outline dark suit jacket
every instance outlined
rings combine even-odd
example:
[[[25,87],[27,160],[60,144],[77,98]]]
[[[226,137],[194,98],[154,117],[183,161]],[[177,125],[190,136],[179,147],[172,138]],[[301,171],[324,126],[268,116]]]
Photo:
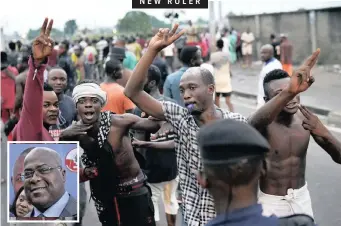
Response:
[[[76,199],[74,199],[70,194],[69,196],[69,200],[67,204],[61,213],[62,214],[58,217],[71,217],[75,219],[77,219],[77,203]]]
[[[59,217],[60,218],[72,218],[74,220],[78,219],[77,218],[77,203],[76,199],[74,199],[70,194],[69,196],[69,200],[65,207],[61,213]],[[34,215],[34,211],[32,211],[30,215],[30,217],[33,217]],[[72,219],[67,219],[70,220]]]

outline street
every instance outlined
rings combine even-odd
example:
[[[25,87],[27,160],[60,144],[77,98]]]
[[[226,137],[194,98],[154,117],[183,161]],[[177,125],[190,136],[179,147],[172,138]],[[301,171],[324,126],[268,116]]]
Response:
[[[338,197],[341,190],[340,173],[340,166],[333,162],[329,156],[317,145],[313,139],[311,139],[311,143],[309,147],[307,161],[307,180],[312,199],[315,218],[317,223],[322,226],[341,225],[341,217],[340,213],[341,205],[341,201]],[[240,98],[235,98],[233,101],[236,111],[247,117],[254,111],[255,107],[254,103],[248,99]],[[100,226],[93,203],[89,203],[84,221],[84,226]],[[160,216],[161,220],[158,225],[163,226],[167,225],[163,212],[161,202],[159,206],[160,210]],[[341,130],[335,129],[334,135],[341,141]],[[181,216],[179,213],[177,226],[181,226]]]
[[[307,159],[307,178],[309,189],[310,190],[315,218],[318,225],[327,226],[332,226],[341,225],[341,217],[340,213],[341,207],[341,202],[339,192],[341,191],[340,170],[341,166],[334,163],[326,152],[324,152],[311,138],[311,143],[309,147]],[[255,107],[253,101],[242,98],[233,97],[233,102],[235,107],[235,111],[240,113],[247,117],[254,111]],[[92,201],[88,204],[85,217],[83,223],[86,226],[100,226],[95,208]],[[4,207],[7,200],[6,190],[4,188],[6,184],[2,184],[1,198],[2,207]],[[161,220],[158,225],[163,226],[167,225],[163,212],[162,204],[160,206],[160,214]],[[332,129],[333,134],[341,141],[341,129],[333,128]],[[1,209],[2,216],[2,220],[6,219],[6,209]],[[1,171],[3,176],[5,165],[2,165]],[[179,216],[177,225],[180,226],[180,213]],[[3,220],[1,225],[6,225]],[[4,156],[2,152],[2,160]]]

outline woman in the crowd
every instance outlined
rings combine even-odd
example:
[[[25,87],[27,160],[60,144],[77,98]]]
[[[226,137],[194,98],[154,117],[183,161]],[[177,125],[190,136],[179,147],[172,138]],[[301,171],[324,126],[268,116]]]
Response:
[[[24,217],[29,213],[31,212],[33,208],[32,204],[28,201],[25,194],[24,187],[21,187],[18,191],[12,204],[10,208],[10,217]]]

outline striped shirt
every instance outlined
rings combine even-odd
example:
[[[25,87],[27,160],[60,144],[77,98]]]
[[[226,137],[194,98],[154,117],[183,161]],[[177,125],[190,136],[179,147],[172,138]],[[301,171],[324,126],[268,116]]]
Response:
[[[173,126],[176,135],[174,140],[175,144],[179,178],[180,178],[180,187],[182,191],[183,210],[185,223],[189,226],[202,226],[208,223],[208,221],[215,217],[215,212],[213,199],[206,189],[201,188],[197,180],[197,173],[203,170],[203,166],[200,155],[197,139],[197,132],[199,131],[199,127],[196,123],[193,116],[189,113],[187,109],[180,106],[174,103],[166,101],[163,101],[163,109],[166,120]],[[225,119],[233,119],[246,122],[246,118],[239,114],[226,111],[218,108],[222,112]]]

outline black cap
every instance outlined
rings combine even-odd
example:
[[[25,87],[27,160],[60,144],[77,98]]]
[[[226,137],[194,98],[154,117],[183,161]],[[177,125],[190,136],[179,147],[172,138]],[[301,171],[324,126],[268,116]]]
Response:
[[[265,155],[263,154],[269,151],[270,147],[265,138],[255,129],[247,123],[225,118],[224,120],[219,120],[201,128],[198,134],[198,142],[200,147],[202,159],[204,163],[217,163],[235,161],[238,159],[250,156]]]

